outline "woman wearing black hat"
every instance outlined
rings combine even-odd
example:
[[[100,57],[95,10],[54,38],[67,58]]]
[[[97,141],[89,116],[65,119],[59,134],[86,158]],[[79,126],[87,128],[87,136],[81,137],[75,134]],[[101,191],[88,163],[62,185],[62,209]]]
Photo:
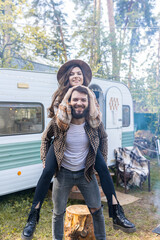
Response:
[[[92,78],[92,72],[88,64],[81,60],[71,60],[62,65],[57,74],[57,79],[59,83],[59,87],[57,91],[53,95],[52,103],[49,109],[49,117],[56,116],[56,121],[58,126],[62,131],[66,131],[68,128],[72,117],[71,112],[70,106],[68,103],[71,94],[74,87],[81,85],[88,86]],[[37,224],[39,220],[39,213],[43,202],[48,190],[51,180],[57,168],[57,163],[56,158],[54,154],[54,149],[52,144],[49,149],[41,149],[41,158],[43,162],[44,169],[40,178],[37,185],[31,210],[28,218],[27,223],[22,233],[22,239],[32,239]],[[109,216],[113,218],[113,225],[115,229],[120,229],[126,232],[130,233],[135,231],[135,227],[125,216],[123,210],[118,201],[116,195],[112,179],[109,173],[107,166],[103,157],[99,149],[98,151],[95,164],[95,168],[99,175],[103,191],[106,195],[109,208]],[[91,127],[94,128],[98,127],[101,121],[101,114],[100,109],[93,92],[88,88],[87,89],[90,96],[90,104],[89,117],[88,121]],[[47,134],[47,128],[44,133]]]

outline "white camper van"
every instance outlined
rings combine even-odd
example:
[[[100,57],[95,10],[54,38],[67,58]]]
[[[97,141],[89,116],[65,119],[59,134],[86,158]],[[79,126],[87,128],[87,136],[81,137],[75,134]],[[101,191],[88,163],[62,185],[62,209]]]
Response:
[[[40,153],[41,135],[50,120],[47,116],[47,109],[50,105],[53,92],[57,89],[58,85],[57,84],[56,74],[28,71],[4,69],[0,69],[0,195],[4,195],[10,193],[30,188],[35,187],[42,171],[42,163],[40,159]],[[93,78],[90,87],[95,93],[96,96],[103,114],[103,121],[108,137],[108,166],[115,165],[114,154],[114,150],[118,147],[132,147],[134,138],[133,106],[132,99],[129,89],[123,84],[118,82],[108,81],[104,79]]]

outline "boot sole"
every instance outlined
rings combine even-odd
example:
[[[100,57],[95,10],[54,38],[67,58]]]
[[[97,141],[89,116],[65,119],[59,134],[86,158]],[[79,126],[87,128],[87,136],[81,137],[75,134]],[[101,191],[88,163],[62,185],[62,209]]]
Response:
[[[121,230],[126,233],[131,233],[136,232],[136,228],[135,227],[133,228],[125,228],[121,226],[113,224],[113,228],[116,230]]]
[[[33,235],[29,237],[24,236],[22,232],[21,237],[21,239],[26,240],[32,240],[33,239]]]

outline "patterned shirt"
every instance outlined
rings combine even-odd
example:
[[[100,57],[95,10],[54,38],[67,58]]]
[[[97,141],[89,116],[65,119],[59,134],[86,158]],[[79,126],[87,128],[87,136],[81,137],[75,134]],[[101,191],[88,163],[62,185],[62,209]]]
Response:
[[[108,145],[107,140],[107,135],[104,128],[103,123],[101,122],[98,128],[91,128],[87,121],[86,122],[84,128],[89,139],[90,145],[88,154],[86,158],[85,169],[84,173],[87,180],[89,181],[93,178],[91,177],[94,172],[94,168],[95,160],[98,148],[98,146],[103,156],[105,161],[107,162]],[[45,131],[43,132],[41,146],[41,159],[44,163],[45,162],[47,153],[51,143],[51,142],[53,138],[53,144],[54,150],[58,165],[58,170],[60,170],[61,164],[63,159],[65,147],[65,143],[67,132],[62,130],[57,126],[55,117],[53,117],[51,121],[49,123]]]

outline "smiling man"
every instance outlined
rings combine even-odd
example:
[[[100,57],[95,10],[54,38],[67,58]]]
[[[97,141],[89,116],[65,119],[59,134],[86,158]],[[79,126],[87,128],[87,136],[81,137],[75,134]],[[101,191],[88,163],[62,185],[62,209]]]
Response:
[[[63,219],[69,194],[73,186],[77,186],[80,190],[84,197],[86,203],[91,213],[93,218],[94,230],[95,236],[97,240],[106,240],[105,225],[103,213],[101,205],[101,199],[98,184],[96,178],[94,174],[94,165],[96,154],[99,144],[107,148],[107,136],[104,129],[102,124],[96,129],[91,128],[87,122],[87,118],[89,106],[89,94],[87,88],[79,86],[72,91],[70,103],[72,112],[72,120],[68,130],[66,132],[62,132],[57,135],[56,133],[56,139],[60,138],[61,144],[55,146],[55,151],[61,152],[61,157],[57,159],[58,167],[58,171],[53,184],[53,203],[54,207],[53,214],[53,240],[63,240]]]
[[[71,122],[73,123],[75,120],[76,119],[80,119],[80,123],[84,122],[85,121],[85,117],[89,109],[89,107],[88,92],[86,95],[86,89],[85,91],[83,86],[83,92],[82,90],[82,86],[81,88],[80,87],[81,91],[81,92],[76,91],[78,90],[73,90],[70,104],[71,106],[72,113],[72,117],[73,117]],[[77,124],[77,121],[76,122]]]

